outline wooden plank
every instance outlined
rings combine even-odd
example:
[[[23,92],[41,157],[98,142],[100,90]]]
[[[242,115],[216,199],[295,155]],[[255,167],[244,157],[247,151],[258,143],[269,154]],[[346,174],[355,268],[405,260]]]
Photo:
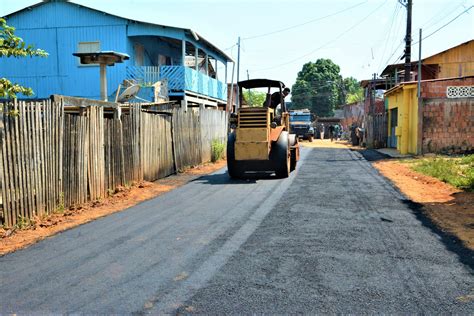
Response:
[[[34,172],[33,157],[34,153],[32,147],[32,140],[31,136],[32,132],[31,125],[31,115],[32,107],[31,103],[27,103],[29,104],[25,104],[25,115],[24,119],[25,123],[25,134],[27,158],[26,160],[27,168],[27,176],[29,200],[30,205],[29,214],[29,218],[33,218],[36,214],[35,198],[34,197],[35,185]]]
[[[25,206],[23,211],[24,217],[29,219],[33,217],[30,215],[31,208],[31,203],[29,181],[28,182],[29,174],[28,166],[29,162],[29,154],[27,148],[27,140],[26,113],[26,102],[19,102],[19,110],[20,114],[19,119],[19,125],[21,141],[21,165],[23,181],[23,198]]]
[[[21,139],[19,129],[19,119],[18,112],[19,114],[18,103],[16,99],[14,101],[14,112],[16,113],[13,119],[14,123],[14,141],[15,149],[13,153],[14,155],[14,160],[16,179],[16,185],[15,189],[16,193],[16,197],[18,202],[18,207],[16,217],[23,216],[24,208],[25,208],[23,196],[23,179],[21,158]]]
[[[4,224],[7,228],[13,226],[12,212],[13,212],[12,206],[11,183],[11,172],[8,153],[9,133],[7,124],[8,117],[7,115],[9,107],[6,102],[3,104],[2,123],[2,130],[0,136],[2,140],[2,163],[4,172],[2,179],[2,199],[4,215]]]

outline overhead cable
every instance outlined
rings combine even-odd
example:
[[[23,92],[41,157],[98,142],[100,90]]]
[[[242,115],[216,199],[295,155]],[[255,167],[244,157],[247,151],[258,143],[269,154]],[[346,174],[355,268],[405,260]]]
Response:
[[[323,48],[336,41],[343,36],[347,34],[347,33],[355,28],[362,23],[370,16],[380,9],[380,8],[386,4],[388,0],[387,0],[382,3],[382,4],[372,11],[366,16],[355,24],[343,32],[341,33],[332,40],[327,42],[321,46],[315,49],[310,52],[284,63],[270,67],[261,69],[253,70],[253,72],[256,72],[268,70],[283,66],[294,62],[306,57]]]
[[[288,27],[274,31],[257,35],[248,37],[243,37],[242,40],[249,40],[267,36],[282,32],[299,27],[305,25],[315,22],[320,21],[329,17],[331,17],[347,11],[359,6],[367,2],[367,0],[366,0],[355,5],[337,12],[321,17],[316,18],[303,23],[298,24]]]

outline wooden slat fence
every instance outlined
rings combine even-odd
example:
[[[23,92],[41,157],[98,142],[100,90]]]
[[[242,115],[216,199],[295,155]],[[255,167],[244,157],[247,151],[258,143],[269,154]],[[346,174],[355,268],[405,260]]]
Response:
[[[228,116],[228,112],[213,110],[203,109],[200,111],[201,141],[201,158],[202,162],[206,162],[211,160],[212,150],[212,141],[215,140],[221,143],[226,143],[227,137]]]
[[[176,163],[176,169],[181,170],[189,166],[197,165],[203,162],[201,154],[201,139],[200,116],[198,111],[184,111],[180,109],[174,109],[172,113],[173,115],[173,139]]]
[[[62,183],[62,144],[61,140],[63,131],[62,124],[62,106],[48,101],[37,103],[16,102],[3,104],[1,121],[2,125],[0,165],[0,176],[2,183],[2,214],[0,222],[9,227],[17,224],[19,220],[29,219],[49,213],[55,210],[61,201]]]
[[[172,174],[175,173],[175,167],[174,165],[172,133],[171,129],[172,119],[171,115],[167,115],[141,112],[140,123],[141,128],[146,132],[141,133],[141,164],[143,168],[143,179],[149,181],[154,181]]]
[[[88,201],[88,193],[89,147],[89,119],[85,116],[66,114],[64,121],[64,145],[63,158],[64,162],[63,169],[64,179],[63,183],[64,201],[65,206],[68,207],[79,205]]]
[[[106,195],[107,191],[105,179],[105,162],[104,139],[105,134],[104,127],[104,111],[103,107],[97,107],[96,106],[87,108],[87,116],[89,120],[89,136],[88,140],[89,144],[88,158],[88,191],[90,200],[96,200]]]
[[[0,113],[0,173],[2,206],[0,217],[0,225],[11,227],[24,220],[51,213],[64,208],[76,207],[88,201],[96,200],[106,196],[119,186],[126,186],[142,180],[154,181],[174,173],[178,170],[210,160],[212,139],[217,139],[225,143],[228,117],[224,111],[199,109],[184,111],[177,109],[171,109],[166,113],[142,109],[140,105],[133,105],[128,112],[119,119],[117,115],[106,114],[102,106],[87,106],[76,111],[69,110],[65,113],[63,104],[49,101],[40,102],[16,102],[4,104]]]
[[[367,143],[372,145],[372,147],[377,148],[382,148],[386,147],[388,134],[387,127],[388,129],[387,122],[387,113],[378,113],[373,115],[367,115],[366,119],[367,127]]]

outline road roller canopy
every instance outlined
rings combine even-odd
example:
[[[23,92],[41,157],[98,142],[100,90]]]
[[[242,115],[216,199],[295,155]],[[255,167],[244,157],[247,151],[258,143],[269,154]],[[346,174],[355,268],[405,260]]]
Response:
[[[261,88],[268,87],[279,88],[283,89],[285,86],[283,82],[275,80],[263,79],[250,79],[252,80],[247,80],[238,82],[238,86],[245,89]]]

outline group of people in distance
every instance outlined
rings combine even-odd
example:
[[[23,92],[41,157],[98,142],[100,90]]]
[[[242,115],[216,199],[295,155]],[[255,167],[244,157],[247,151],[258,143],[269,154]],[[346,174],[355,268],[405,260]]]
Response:
[[[343,129],[342,125],[341,125],[338,123],[334,124],[331,124],[327,129],[327,130],[329,133],[329,137],[331,141],[331,143],[335,139],[336,141],[340,140],[342,135]],[[324,139],[325,129],[325,128],[324,124],[321,124],[319,128],[321,139]]]

